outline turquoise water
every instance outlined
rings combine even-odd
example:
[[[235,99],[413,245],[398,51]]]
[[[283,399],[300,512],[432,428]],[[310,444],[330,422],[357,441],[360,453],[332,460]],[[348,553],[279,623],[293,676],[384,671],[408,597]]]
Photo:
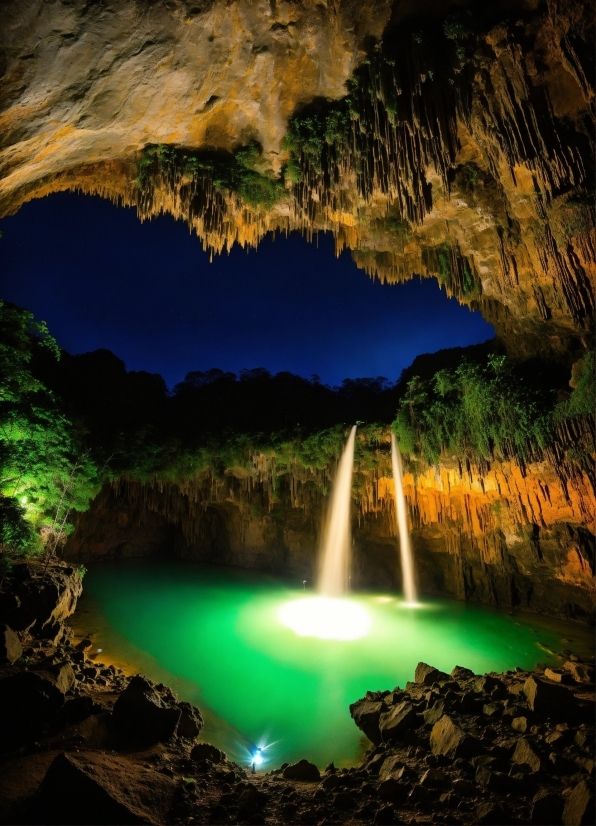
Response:
[[[478,673],[534,666],[537,661],[555,661],[546,649],[556,652],[570,642],[562,639],[569,627],[528,615],[517,617],[481,606],[446,600],[430,600],[417,609],[408,608],[393,594],[357,594],[350,599],[367,621],[353,632],[366,634],[356,639],[342,640],[302,636],[280,622],[279,613],[293,601],[311,617],[310,603],[299,603],[314,596],[262,575],[190,564],[147,561],[93,564],[85,577],[85,595],[73,624],[83,633],[90,633],[102,652],[98,659],[128,664],[130,672],[139,669],[152,678],[171,684],[181,698],[199,705],[206,719],[204,739],[226,750],[231,758],[247,763],[251,746],[265,747],[266,768],[305,757],[323,767],[330,760],[347,765],[356,761],[364,746],[361,735],[350,718],[348,706],[368,690],[391,689],[412,679],[416,664],[422,660],[448,672],[457,664],[471,668]]]

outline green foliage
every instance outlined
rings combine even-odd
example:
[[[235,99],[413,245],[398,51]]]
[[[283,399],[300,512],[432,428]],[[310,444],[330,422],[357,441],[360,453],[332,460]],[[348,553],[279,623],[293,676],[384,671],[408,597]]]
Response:
[[[431,464],[438,462],[442,453],[477,460],[488,460],[497,455],[501,457],[524,457],[532,448],[545,446],[552,432],[552,427],[543,395],[527,386],[504,356],[491,355],[485,365],[463,362],[458,368],[438,371],[429,381],[414,377],[408,384],[406,394],[400,403],[393,427],[404,453],[414,457],[422,457]]]
[[[16,499],[0,495],[0,552],[4,553],[21,554],[32,550],[36,544],[36,535],[31,524],[27,521],[25,509]]]
[[[452,260],[451,249],[448,244],[441,244],[437,251],[437,257],[439,269],[439,279],[443,285],[450,285],[452,272]]]
[[[555,409],[555,420],[559,421],[571,417],[586,415],[594,415],[596,411],[596,351],[592,350],[587,353],[573,369],[574,388],[569,399],[558,404]]]
[[[262,150],[259,144],[253,141],[237,150],[233,155],[227,155],[207,152],[193,153],[167,145],[152,145],[145,147],[138,161],[136,183],[141,192],[150,192],[157,177],[161,177],[163,183],[173,188],[187,186],[196,187],[200,180],[202,187],[210,180],[216,190],[234,192],[243,203],[252,208],[271,208],[285,196],[285,190],[282,183],[260,169],[262,165]]]
[[[49,334],[45,323],[35,321],[31,313],[0,301],[0,494],[3,498],[7,519],[5,542],[16,552],[34,548],[33,535],[26,524],[62,534],[68,530],[66,515],[71,509],[85,510],[89,500],[97,491],[97,470],[87,455],[80,456],[80,436],[52,392],[31,372],[30,363],[35,353],[47,349],[55,357],[60,356],[56,343]]]

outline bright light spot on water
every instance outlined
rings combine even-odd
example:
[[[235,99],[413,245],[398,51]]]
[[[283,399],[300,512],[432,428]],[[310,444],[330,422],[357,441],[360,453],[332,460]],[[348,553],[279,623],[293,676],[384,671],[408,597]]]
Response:
[[[398,607],[402,608],[413,609],[419,609],[425,607],[423,603],[417,602],[402,602],[398,604]]]
[[[388,596],[380,596],[375,598],[376,603],[389,603],[393,601],[393,598]]]
[[[372,622],[369,614],[363,607],[351,601],[344,599],[335,599],[323,597],[311,597],[284,604],[278,612],[278,619],[283,625],[292,630],[299,636],[348,641],[358,639],[367,636],[371,630]]]
[[[259,754],[255,754],[253,758],[253,762],[257,765],[261,765],[263,762],[263,757]]]

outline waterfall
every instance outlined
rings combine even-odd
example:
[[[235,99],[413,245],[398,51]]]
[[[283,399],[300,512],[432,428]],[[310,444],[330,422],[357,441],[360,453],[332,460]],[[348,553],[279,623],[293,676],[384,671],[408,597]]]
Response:
[[[356,427],[353,425],[339,464],[330,503],[330,508],[327,516],[320,559],[317,589],[321,595],[328,597],[340,597],[348,592],[351,551],[351,522],[350,517],[351,493]]]
[[[406,501],[403,488],[403,472],[401,456],[395,434],[391,432],[392,466],[394,481],[397,527],[399,535],[404,597],[407,603],[417,603],[417,596],[414,573],[414,566],[407,520]]]

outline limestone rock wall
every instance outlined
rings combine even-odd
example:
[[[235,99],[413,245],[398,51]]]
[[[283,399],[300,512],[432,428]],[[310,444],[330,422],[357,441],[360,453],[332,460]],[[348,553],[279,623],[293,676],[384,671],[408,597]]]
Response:
[[[522,467],[512,462],[496,462],[482,469],[451,464],[404,476],[419,585],[423,593],[455,597],[591,621],[594,603],[594,526],[595,498],[593,481],[580,469],[563,475],[545,459]],[[64,549],[69,560],[81,561],[164,554],[197,561],[262,570],[312,583],[316,576],[316,557],[327,499],[322,484],[313,479],[280,477],[274,497],[265,479],[248,481],[231,473],[217,484],[207,475],[178,484],[121,482],[105,488],[87,513],[79,515],[76,529]],[[386,455],[375,471],[359,472],[355,490],[353,521],[354,551],[352,582],[356,587],[396,589],[401,586],[392,484]]]

